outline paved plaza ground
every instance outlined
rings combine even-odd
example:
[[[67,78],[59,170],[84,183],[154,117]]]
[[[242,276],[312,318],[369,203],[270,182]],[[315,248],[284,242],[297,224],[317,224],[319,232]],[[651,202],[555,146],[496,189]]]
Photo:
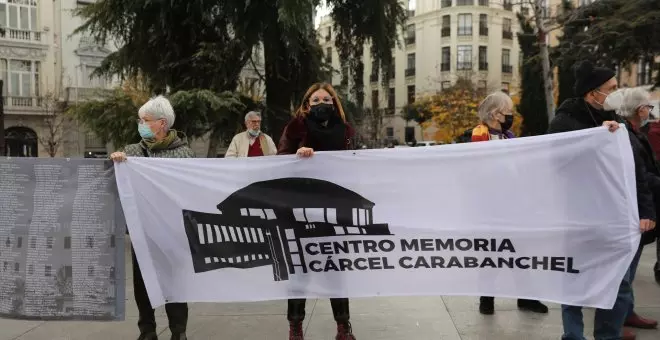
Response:
[[[398,297],[357,299],[351,301],[352,320],[354,332],[359,340],[401,340],[405,339],[424,340],[555,340],[560,339],[562,331],[560,310],[558,305],[552,304],[550,314],[542,315],[520,312],[516,308],[516,300],[496,299],[496,315],[484,316],[478,313],[478,297]],[[231,340],[255,339],[280,340],[287,338],[288,326],[285,313],[286,304],[283,300],[269,302],[230,304],[191,304],[188,334],[190,340],[224,339]],[[124,322],[52,322],[0,320],[0,340],[133,340],[137,338],[137,310],[132,297],[131,276],[127,280],[127,316]],[[655,258],[655,247],[647,247],[643,255],[635,285],[638,314],[660,320],[660,286],[653,281],[652,268]],[[309,340],[333,340],[335,328],[328,299],[318,300],[309,300],[307,306],[308,315],[305,324],[305,338]],[[168,340],[170,336],[164,311],[161,307],[157,312],[157,320],[159,324],[160,339]],[[638,340],[660,340],[660,330],[639,330]],[[592,332],[593,310],[585,310],[585,322],[588,336]]]

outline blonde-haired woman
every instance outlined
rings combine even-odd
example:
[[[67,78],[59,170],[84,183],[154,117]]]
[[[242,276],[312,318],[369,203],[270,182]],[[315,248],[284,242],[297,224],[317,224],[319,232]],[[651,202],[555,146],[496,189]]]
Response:
[[[335,91],[331,85],[324,83],[316,83],[309,88],[303,97],[301,105],[285,128],[279,143],[278,154],[296,154],[302,157],[311,157],[315,151],[329,151],[346,150],[351,148],[354,131],[346,121],[342,105]],[[333,313],[337,326],[336,340],[355,340],[349,320],[350,316],[348,298],[330,298]],[[289,299],[287,317],[290,324],[289,340],[304,340],[302,324],[305,317],[305,311],[306,299]]]

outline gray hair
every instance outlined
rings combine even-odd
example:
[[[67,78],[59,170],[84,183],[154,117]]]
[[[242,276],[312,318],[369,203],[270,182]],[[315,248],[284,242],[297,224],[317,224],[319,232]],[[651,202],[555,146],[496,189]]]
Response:
[[[148,114],[152,116],[156,120],[160,119],[164,119],[167,123],[167,127],[170,128],[172,127],[175,121],[175,114],[172,106],[170,102],[163,96],[159,95],[151,99],[141,107],[138,112],[139,117],[142,118]]]
[[[650,102],[650,96],[649,92],[642,88],[626,88],[618,90],[610,95],[615,95],[616,92],[620,92],[620,94],[616,94],[621,96],[620,104],[619,108],[615,108],[618,115],[624,117],[629,118],[633,116],[637,113],[638,108],[643,105],[648,105]]]
[[[249,111],[245,116],[245,122],[247,122],[249,118],[249,117],[253,116],[256,117],[261,118],[261,113],[257,111]]]
[[[478,116],[481,121],[484,122],[493,118],[494,113],[501,111],[513,110],[513,103],[510,97],[505,93],[501,91],[497,91],[487,96],[480,104],[478,108]]]

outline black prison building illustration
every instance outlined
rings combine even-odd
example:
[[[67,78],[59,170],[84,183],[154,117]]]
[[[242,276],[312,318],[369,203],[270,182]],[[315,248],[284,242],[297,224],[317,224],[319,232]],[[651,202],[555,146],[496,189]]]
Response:
[[[251,184],[235,192],[217,206],[219,213],[215,214],[183,210],[184,224],[190,247],[195,272],[200,273],[225,268],[238,268],[245,269],[272,265],[275,281],[288,280],[290,274],[307,272],[301,239],[351,235],[392,235],[387,224],[374,224],[373,219],[373,203],[356,193],[328,181],[306,178],[280,178]]]

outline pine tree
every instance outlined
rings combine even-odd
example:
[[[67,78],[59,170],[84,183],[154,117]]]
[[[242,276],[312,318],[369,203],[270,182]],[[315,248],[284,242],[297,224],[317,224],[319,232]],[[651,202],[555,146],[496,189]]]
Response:
[[[523,65],[521,69],[521,98],[516,110],[523,116],[522,131],[521,136],[530,136],[544,134],[548,127],[548,116],[546,110],[546,103],[543,84],[541,63],[539,55],[540,51],[535,33],[535,29],[530,19],[519,13],[518,18],[521,30],[518,34],[518,40],[523,56]]]

